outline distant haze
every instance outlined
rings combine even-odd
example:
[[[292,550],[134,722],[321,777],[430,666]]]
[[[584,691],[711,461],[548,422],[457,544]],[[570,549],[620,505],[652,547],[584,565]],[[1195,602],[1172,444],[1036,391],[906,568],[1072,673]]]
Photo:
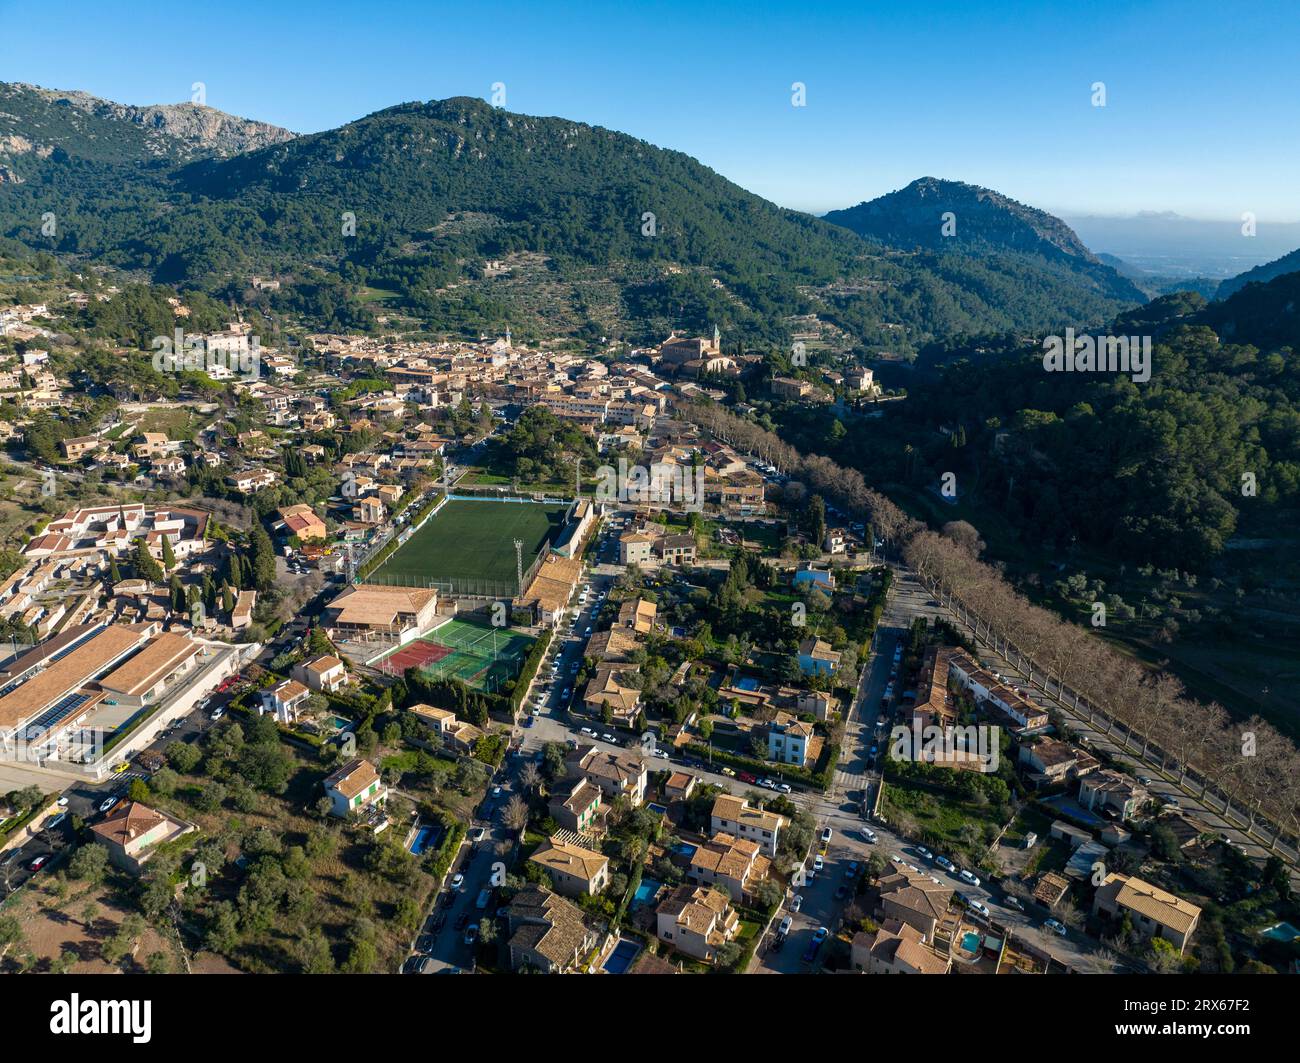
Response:
[[[1154,276],[1226,278],[1276,259],[1300,246],[1300,223],[1273,223],[1257,221],[1255,237],[1244,237],[1240,220],[1213,221],[1187,218],[1168,212],[1144,212],[1130,216],[1061,215],[1093,253],[1113,255]]]

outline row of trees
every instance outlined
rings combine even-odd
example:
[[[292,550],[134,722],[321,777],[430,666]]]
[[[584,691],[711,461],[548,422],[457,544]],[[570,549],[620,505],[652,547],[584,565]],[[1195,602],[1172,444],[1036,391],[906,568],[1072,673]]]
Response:
[[[934,532],[869,487],[859,473],[817,455],[803,455],[775,435],[712,404],[699,403],[685,415],[704,430],[800,479],[869,523],[929,587],[949,598],[982,635],[1017,648],[1027,659],[1027,668],[1086,713],[1101,712],[1108,730],[1116,722],[1125,728],[1124,740],[1144,755],[1151,750],[1184,777],[1193,772],[1205,794],[1212,786],[1221,796],[1225,813],[1233,804],[1243,809],[1252,826],[1261,815],[1292,836],[1300,834],[1300,754],[1291,741],[1258,716],[1237,722],[1217,703],[1203,704],[1188,697],[1180,682],[1169,673],[1149,671],[1071,623],[1021,597],[994,567],[979,561],[968,544]]]

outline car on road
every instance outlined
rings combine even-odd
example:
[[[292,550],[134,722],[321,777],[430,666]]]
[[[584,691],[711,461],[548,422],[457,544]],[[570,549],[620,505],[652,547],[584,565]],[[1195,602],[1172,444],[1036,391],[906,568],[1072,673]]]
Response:
[[[813,867],[814,872],[820,873],[824,869],[825,865],[824,857],[820,854],[819,854],[814,858]]]
[[[69,799],[66,795],[60,797],[57,802],[58,806],[63,807],[67,807],[69,803]]]
[[[1009,895],[1003,899],[1003,903],[1008,907],[1021,912],[1025,912],[1025,907],[1022,901],[1017,897]]]
[[[1059,921],[1053,918],[1049,918],[1042,924],[1044,928],[1057,935],[1064,937],[1067,933],[1066,927]]]
[[[40,870],[47,862],[49,858],[49,854],[42,854],[33,859],[28,866],[30,871],[35,872]]]
[[[829,844],[833,836],[832,828],[828,826],[821,831],[820,838],[823,845]]]
[[[964,881],[974,886],[980,886],[980,879],[973,873],[966,869],[962,869],[959,873],[958,877]]]
[[[118,799],[117,795],[110,795],[101,802],[98,809],[101,813],[106,813],[117,803]]]
[[[596,732],[588,727],[580,727],[580,733],[587,736],[592,737],[596,737]]]
[[[449,889],[453,892],[462,892],[465,880],[463,873],[455,873],[452,878],[449,885]]]
[[[1161,796],[1160,799],[1166,807],[1176,808],[1180,808],[1180,803],[1177,798],[1170,796]]]
[[[468,837],[471,842],[475,844],[483,841],[487,834],[486,828],[480,826],[474,828],[469,832]]]
[[[947,858],[943,856],[935,856],[934,863],[942,869],[950,873],[956,872],[955,865]]]
[[[793,792],[792,788],[789,784],[781,783],[776,786],[777,791],[787,795]]]
[[[57,827],[67,819],[69,813],[65,811],[57,814],[45,822],[43,829],[49,830]]]
[[[801,909],[803,901],[803,898],[801,894],[795,894],[789,904],[789,909],[791,912],[798,913]]]
[[[778,927],[777,934],[778,938],[783,939],[789,934],[793,924],[792,916],[787,915],[782,920]]]
[[[773,790],[777,790],[777,785],[772,779],[763,778],[758,781],[758,785],[763,788]]]
[[[130,766],[125,760],[112,768],[112,774],[117,775],[129,770]]]
[[[987,919],[991,919],[991,912],[985,904],[977,899],[970,899],[968,902],[968,908]]]
[[[428,934],[424,934],[417,939],[416,946],[416,952],[427,953],[432,951],[436,944],[433,935]]]
[[[478,938],[479,928],[479,923],[474,923],[467,926],[464,936],[463,941],[466,946],[472,946]]]
[[[655,757],[666,760],[670,760],[670,755],[667,750],[656,749],[654,753]],[[729,769],[723,769],[724,773]]]
[[[825,941],[829,934],[830,933],[828,928],[824,926],[819,926],[813,936],[813,941],[818,945]]]
[[[617,738],[613,735],[608,733],[604,733],[600,736],[603,741],[608,743],[617,744]]]
[[[493,786],[490,795],[492,800],[496,800],[500,798],[503,792],[501,786]]]
[[[934,854],[924,846],[919,846],[915,849],[918,855],[927,860],[934,860]]]
[[[869,844],[876,844],[878,839],[874,831],[873,831],[868,828],[863,828],[860,833],[864,841]]]
[[[720,769],[722,774],[729,777],[735,777],[736,773],[734,769],[725,766]]]
[[[740,782],[751,785],[755,784],[757,780],[755,776],[747,772],[740,772],[736,775]]]
[[[1146,786],[1151,786],[1151,780],[1149,776],[1143,775],[1137,775],[1136,778],[1139,784]]]
[[[849,861],[845,866],[844,873],[846,878],[851,879],[855,879],[859,871],[859,864],[855,861]]]

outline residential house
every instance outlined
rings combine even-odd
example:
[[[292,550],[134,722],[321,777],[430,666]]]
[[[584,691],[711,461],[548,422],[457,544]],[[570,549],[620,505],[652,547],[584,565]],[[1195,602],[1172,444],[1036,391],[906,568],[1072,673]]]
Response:
[[[333,772],[324,781],[325,794],[331,800],[331,815],[342,818],[370,807],[379,805],[386,801],[388,793],[373,765],[367,760],[358,758],[350,761]]]
[[[947,974],[951,968],[951,959],[940,956],[927,946],[925,936],[911,925],[896,919],[888,919],[873,933],[859,931],[853,938],[851,949],[851,966],[868,974]]]
[[[711,963],[716,959],[718,950],[734,939],[739,929],[739,919],[724,892],[704,886],[682,885],[671,891],[656,909],[656,936],[676,950],[694,958]]]
[[[197,829],[195,825],[173,817],[136,801],[125,801],[104,819],[90,828],[95,841],[108,849],[109,859],[114,865],[136,876],[162,845]]]
[[[949,907],[954,890],[937,882],[929,875],[904,871],[884,875],[879,881],[880,905],[885,918],[901,921],[918,930],[927,941],[933,941],[936,927]]]
[[[648,775],[645,763],[641,758],[628,754],[610,751],[603,751],[593,745],[585,749],[581,747],[570,752],[566,758],[566,766],[570,775],[583,777],[599,788],[607,801],[611,802],[620,796],[626,796],[633,806],[639,806],[644,800]]]
[[[505,912],[507,945],[511,970],[533,969],[548,974],[562,973],[572,970],[596,947],[599,939],[597,932],[588,926],[580,909],[568,901],[541,886],[529,885],[520,890],[511,901]]]
[[[332,693],[346,685],[348,677],[346,668],[342,660],[332,655],[322,655],[308,661],[296,664],[293,671],[294,677],[313,691]]]
[[[1197,927],[1201,913],[1199,907],[1138,878],[1111,871],[1098,888],[1094,899],[1092,911],[1117,919],[1127,916],[1131,925],[1141,935],[1148,938],[1159,937],[1169,942],[1182,954]]]
[[[711,812],[710,827],[712,835],[725,834],[757,842],[765,855],[772,857],[776,855],[780,832],[787,824],[786,819],[778,814],[750,806],[746,800],[726,793],[717,795]]]
[[[606,856],[553,835],[529,857],[529,862],[540,866],[550,877],[555,892],[567,897],[592,896],[599,894],[609,883],[609,862]]]
[[[810,636],[801,643],[798,649],[798,661],[801,671],[806,675],[831,675],[839,665],[840,654],[834,651],[829,643],[816,636]]]
[[[548,806],[550,815],[561,827],[580,833],[588,833],[595,822],[600,809],[602,792],[600,788],[583,777],[578,779],[552,796]]]

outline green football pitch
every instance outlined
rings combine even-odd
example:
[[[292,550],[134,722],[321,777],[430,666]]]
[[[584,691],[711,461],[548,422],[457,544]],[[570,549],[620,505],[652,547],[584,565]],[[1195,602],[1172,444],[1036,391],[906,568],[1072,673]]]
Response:
[[[472,593],[481,588],[486,593],[514,593],[516,570],[514,539],[523,541],[523,564],[526,571],[547,543],[561,531],[568,507],[516,502],[453,499],[449,500],[369,578],[369,582],[396,585],[421,586],[437,585]]]

